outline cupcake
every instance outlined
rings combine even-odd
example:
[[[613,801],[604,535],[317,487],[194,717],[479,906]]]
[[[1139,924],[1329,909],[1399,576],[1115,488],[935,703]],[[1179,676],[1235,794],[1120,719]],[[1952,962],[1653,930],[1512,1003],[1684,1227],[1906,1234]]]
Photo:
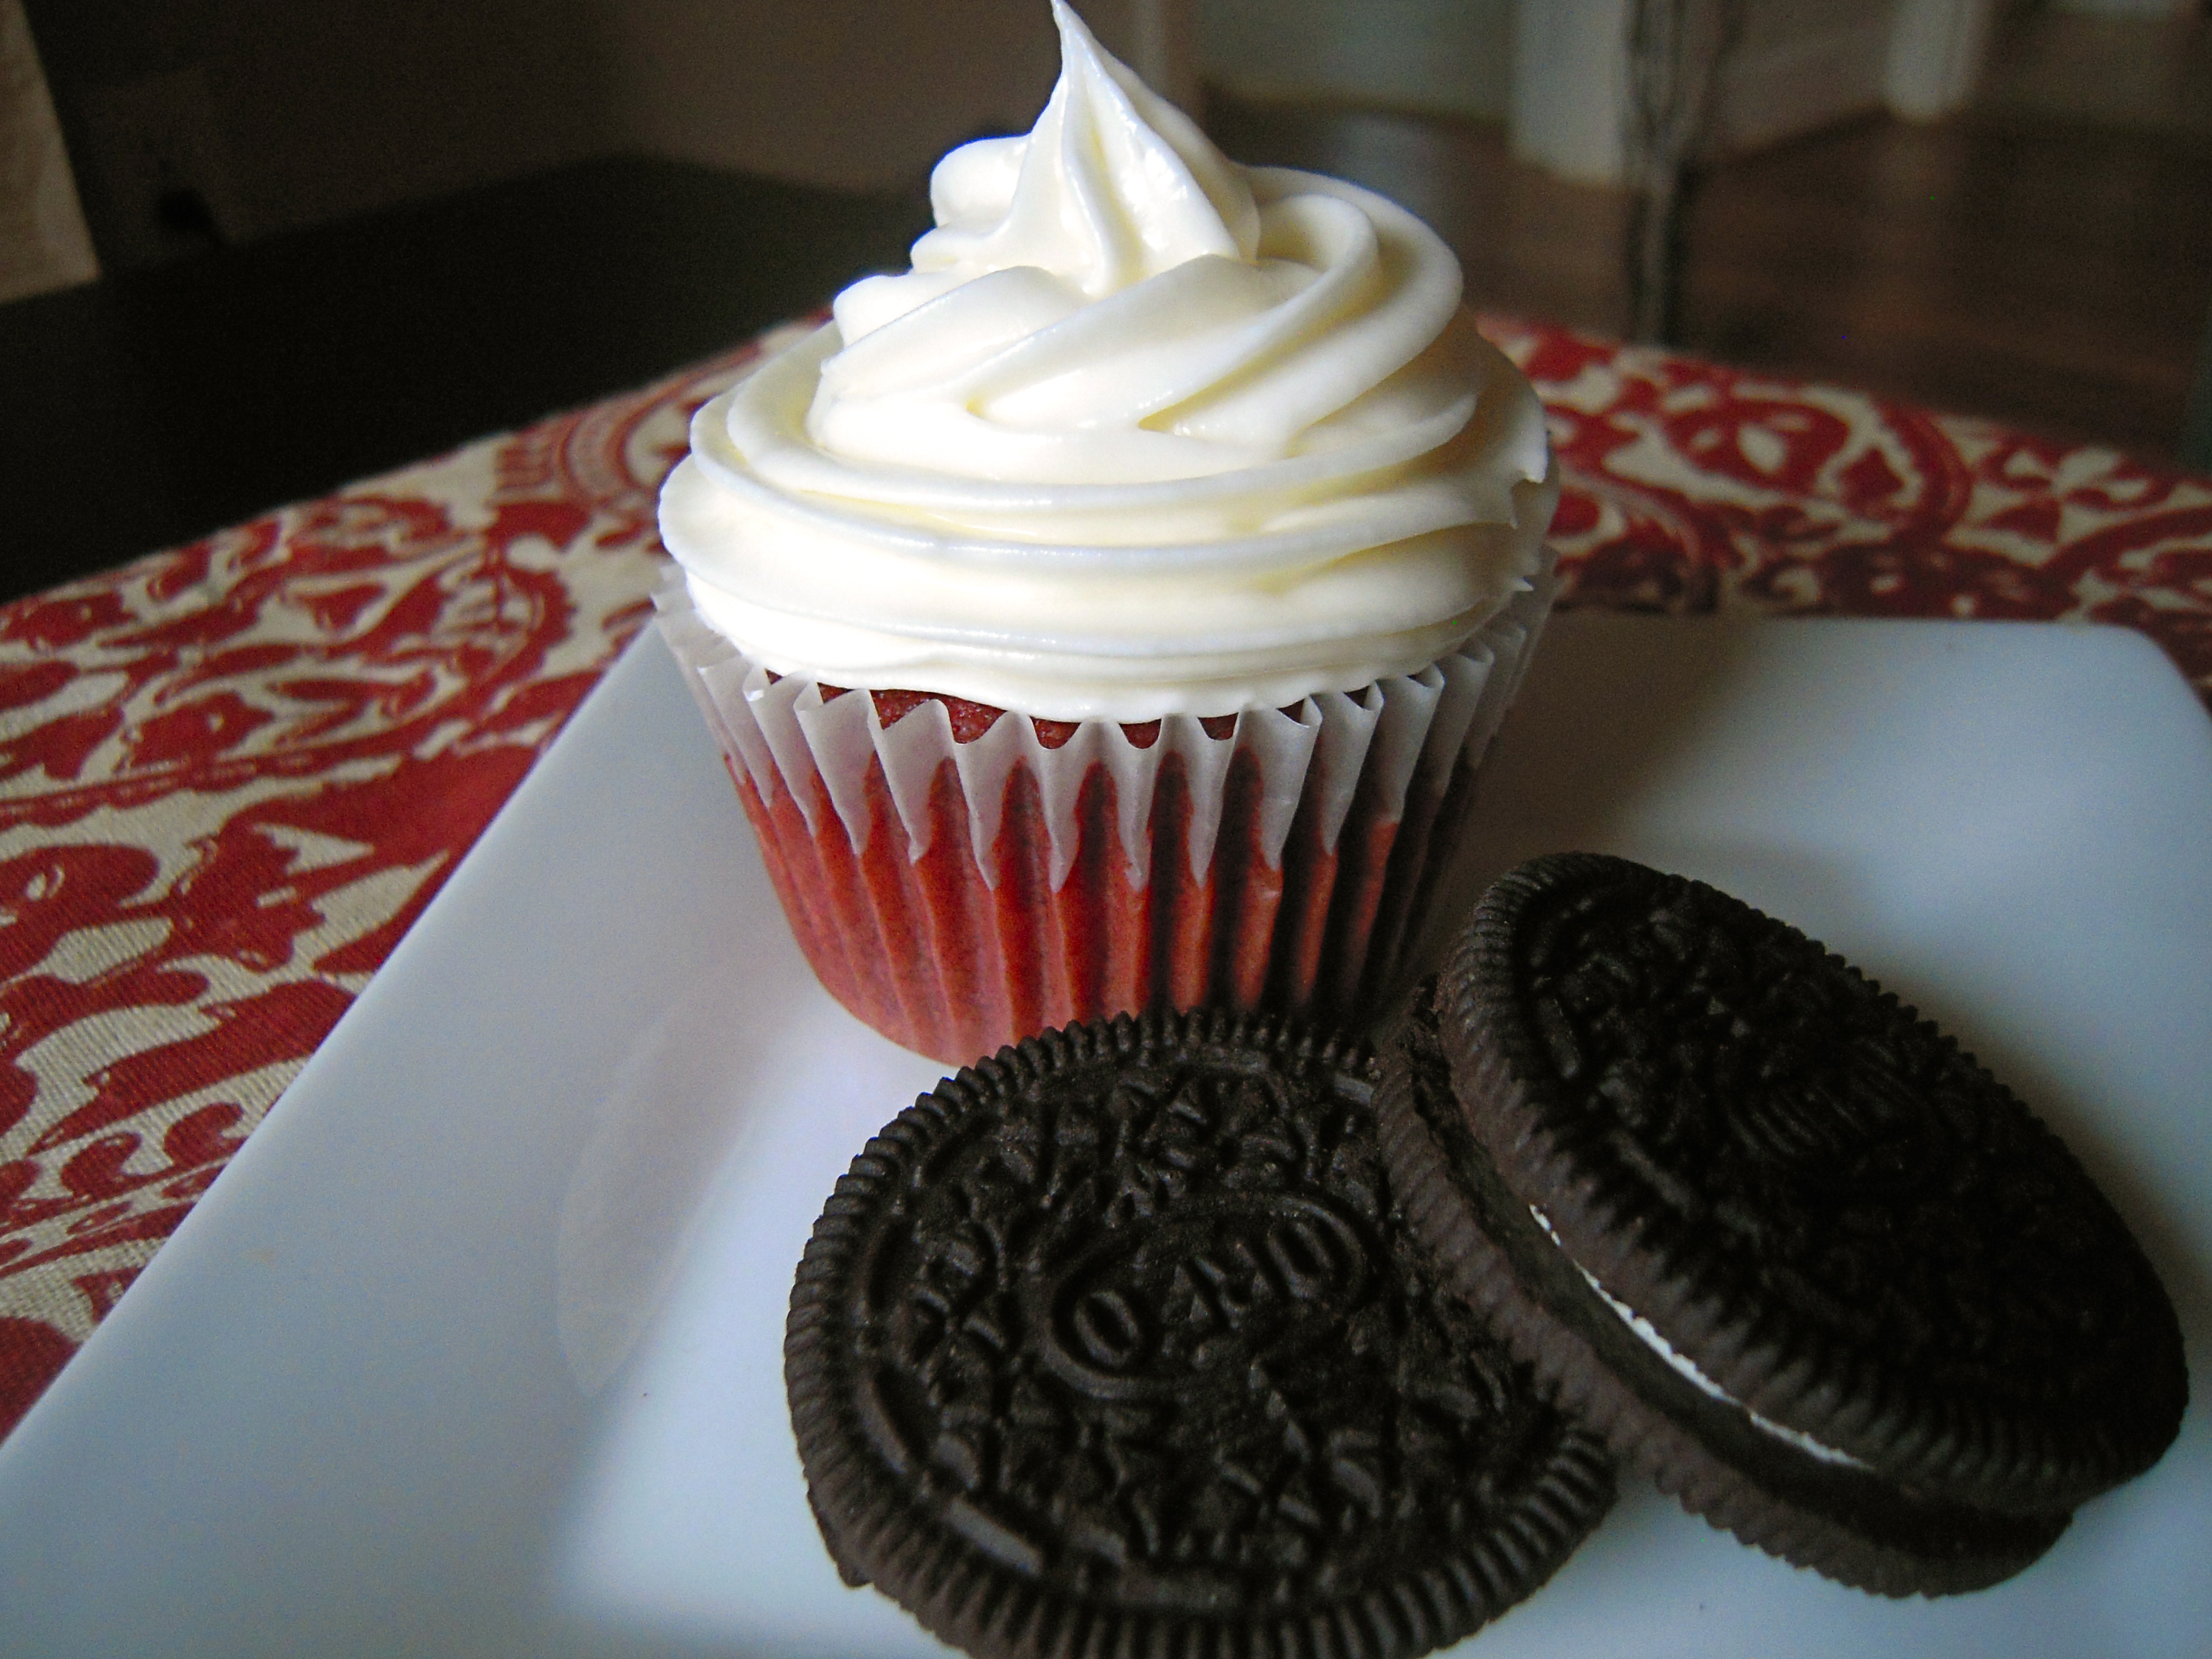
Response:
[[[865,278],[837,296],[831,320],[702,409],[660,501],[661,532],[681,572],[660,596],[662,629],[719,739],[796,938],[823,984],[860,1018],[902,1044],[955,1064],[1048,1026],[1158,1006],[1264,1006],[1354,1018],[1393,978],[1550,600],[1546,530],[1559,493],[1540,407],[1524,379],[1474,331],[1449,249],[1412,214],[1355,185],[1288,169],[1240,168],[1120,64],[1055,0],[1063,71],[1032,132],[956,149],[932,175],[934,220],[905,274]]]

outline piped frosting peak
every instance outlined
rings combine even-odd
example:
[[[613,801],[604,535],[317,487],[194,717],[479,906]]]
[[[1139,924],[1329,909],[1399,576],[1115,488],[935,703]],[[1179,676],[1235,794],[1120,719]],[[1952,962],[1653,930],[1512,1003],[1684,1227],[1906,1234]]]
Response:
[[[1525,583],[1556,497],[1540,411],[1524,380],[1472,328],[1451,252],[1411,214],[1359,187],[1290,170],[1239,168],[1107,52],[1057,0],[1063,71],[1031,132],[963,145],[938,164],[931,187],[937,226],[916,243],[909,272],[862,280],[837,297],[832,322],[700,412],[692,451],[663,495],[663,532],[707,620],[769,666],[852,685],[938,690],[1060,719],[1223,714],[1416,670],[1459,642]]]
[[[848,346],[915,307],[977,277],[1017,267],[1043,271],[1095,301],[1201,256],[1251,262],[1260,244],[1260,216],[1243,171],[1226,161],[1190,120],[1104,52],[1064,0],[1053,0],[1062,46],[1063,71],[1032,133],[970,143],[949,153],[932,173],[931,200],[937,227],[915,244],[911,273],[864,280],[838,297],[835,315]]]

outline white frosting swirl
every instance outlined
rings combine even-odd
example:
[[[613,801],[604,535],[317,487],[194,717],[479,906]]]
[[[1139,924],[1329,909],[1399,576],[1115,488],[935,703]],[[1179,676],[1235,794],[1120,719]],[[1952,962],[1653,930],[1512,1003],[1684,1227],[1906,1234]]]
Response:
[[[862,280],[837,297],[832,321],[701,410],[661,501],[661,528],[703,618],[769,668],[849,686],[936,690],[1051,718],[1133,720],[1279,705],[1417,669],[1454,648],[1527,582],[1557,497],[1540,409],[1524,380],[1471,325],[1451,252],[1411,214],[1359,187],[1286,169],[1240,169],[1103,50],[1059,0],[1063,73],[1031,134],[967,144],[940,161],[931,182],[937,228],[915,245],[911,272]]]

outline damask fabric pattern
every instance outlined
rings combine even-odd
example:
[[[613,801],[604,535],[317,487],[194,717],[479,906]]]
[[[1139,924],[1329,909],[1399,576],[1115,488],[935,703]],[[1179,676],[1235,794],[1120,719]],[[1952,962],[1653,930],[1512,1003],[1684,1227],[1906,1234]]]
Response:
[[[623,646],[643,626],[663,567],[653,511],[659,482],[684,451],[689,414],[754,361],[750,344],[671,379],[0,610],[0,1432],[15,1423],[212,1182]],[[2212,700],[2212,482],[1828,387],[1788,383],[1500,317],[1485,325],[1529,373],[1551,413],[1567,486],[1554,527],[1567,603],[1642,610],[2090,619],[2142,629]]]

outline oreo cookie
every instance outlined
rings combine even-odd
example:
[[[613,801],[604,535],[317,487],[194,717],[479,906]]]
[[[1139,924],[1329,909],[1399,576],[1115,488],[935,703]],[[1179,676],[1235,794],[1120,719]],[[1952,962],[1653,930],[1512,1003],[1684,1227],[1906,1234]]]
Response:
[[[2154,1463],[2179,1429],[2188,1386],[2172,1304],[2125,1225],[2056,1136],[1957,1044],[1815,941],[1707,885],[1611,858],[1564,854],[1526,864],[1493,885],[1435,982],[1389,1043],[1377,1106],[1388,1160],[1413,1222],[1547,1388],[1692,1510],[1783,1558],[1885,1595],[1946,1593],[1986,1586],[2034,1560],[2063,1529],[2072,1506]]]
[[[975,1653],[1029,1656],[1325,1653],[1402,1659],[1457,1640],[1540,1585],[1603,1515],[1613,1497],[1611,1459],[1597,1439],[1539,1398],[1530,1376],[1438,1278],[1398,1212],[1374,1136],[1370,1051],[1266,1018],[1199,1012],[1070,1028],[1030,1039],[943,1082],[869,1142],[830,1199],[799,1265],[787,1328],[786,1372],[793,1427],[817,1519],[848,1583],[873,1582],[941,1638]]]

